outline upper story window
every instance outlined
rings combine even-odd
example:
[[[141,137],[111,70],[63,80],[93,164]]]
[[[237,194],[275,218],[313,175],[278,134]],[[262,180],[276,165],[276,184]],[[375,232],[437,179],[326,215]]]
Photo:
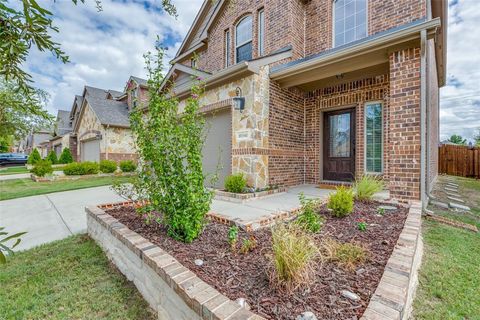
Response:
[[[194,68],[194,70],[197,66],[197,60],[195,58],[191,58],[190,60],[191,68]]]
[[[237,25],[235,29],[235,59],[236,63],[243,61],[247,61],[252,59],[252,16],[247,16],[241,20]]]
[[[367,0],[334,0],[334,46],[339,46],[366,37],[367,33]]]
[[[131,93],[132,97],[131,97],[133,108],[136,108],[138,103],[137,104],[138,98],[138,87],[135,87],[135,89],[133,89]]]
[[[258,13],[258,54],[259,56],[263,56],[264,54],[264,42],[265,24],[264,11],[262,8]]]
[[[230,56],[231,52],[230,47],[230,32],[231,31],[227,30],[225,32],[225,58],[224,56],[225,63],[225,67],[228,67],[230,64]]]

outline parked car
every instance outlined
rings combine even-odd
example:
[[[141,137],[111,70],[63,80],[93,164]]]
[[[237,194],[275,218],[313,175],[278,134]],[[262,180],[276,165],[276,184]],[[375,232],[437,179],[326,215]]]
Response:
[[[23,154],[13,153],[0,153],[0,166],[19,165],[23,165],[27,163],[28,156]]]

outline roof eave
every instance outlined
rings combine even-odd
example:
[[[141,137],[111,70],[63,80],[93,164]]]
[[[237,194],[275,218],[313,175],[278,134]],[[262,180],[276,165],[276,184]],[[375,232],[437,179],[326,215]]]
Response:
[[[280,80],[290,76],[314,69],[320,66],[335,62],[336,60],[361,53],[376,48],[387,47],[402,42],[413,40],[420,37],[420,31],[425,29],[431,31],[430,36],[435,32],[436,28],[440,27],[441,23],[440,18],[436,18],[393,33],[388,33],[368,41],[359,43],[346,48],[323,55],[319,57],[308,60],[270,72],[270,78],[274,80]]]

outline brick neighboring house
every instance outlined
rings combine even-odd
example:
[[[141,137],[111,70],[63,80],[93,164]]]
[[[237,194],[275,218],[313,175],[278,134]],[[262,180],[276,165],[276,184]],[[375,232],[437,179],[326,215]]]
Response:
[[[36,148],[39,152],[42,157],[44,157],[47,155],[49,146],[49,140],[53,137],[50,129],[40,129],[33,132],[27,136],[25,140],[25,144],[23,152],[29,154]]]
[[[204,78],[206,90],[202,103],[210,128],[204,152],[204,168],[207,172],[217,166],[219,145],[223,155],[220,176],[240,172],[246,173],[250,185],[260,188],[270,185],[295,185],[307,183],[319,184],[323,181],[350,181],[367,173],[381,176],[386,181],[392,197],[403,200],[418,199],[428,192],[437,174],[438,121],[439,87],[445,85],[447,0],[255,0],[217,1],[205,0],[172,63],[163,88],[172,92],[184,103],[195,75]]]
[[[72,150],[76,161],[98,161],[106,159],[118,161],[129,159],[136,159],[136,154],[134,140],[130,129],[129,116],[129,107],[133,90],[122,92],[111,90],[105,90],[89,86],[85,86],[82,95],[75,97],[72,108],[70,112],[73,128],[72,136],[76,143]],[[132,77],[128,80],[136,83],[144,80]]]

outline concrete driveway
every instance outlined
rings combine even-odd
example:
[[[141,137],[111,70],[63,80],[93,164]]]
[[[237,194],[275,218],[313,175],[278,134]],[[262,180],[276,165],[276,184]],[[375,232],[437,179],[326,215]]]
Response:
[[[65,238],[74,234],[86,232],[86,223],[85,206],[119,201],[124,200],[114,193],[109,186],[103,186],[92,188],[75,190],[21,198],[2,201],[0,201],[0,226],[5,227],[5,230],[11,234],[18,232],[27,231],[28,233],[23,236],[20,245],[16,247],[16,251],[30,248],[45,243]]]

